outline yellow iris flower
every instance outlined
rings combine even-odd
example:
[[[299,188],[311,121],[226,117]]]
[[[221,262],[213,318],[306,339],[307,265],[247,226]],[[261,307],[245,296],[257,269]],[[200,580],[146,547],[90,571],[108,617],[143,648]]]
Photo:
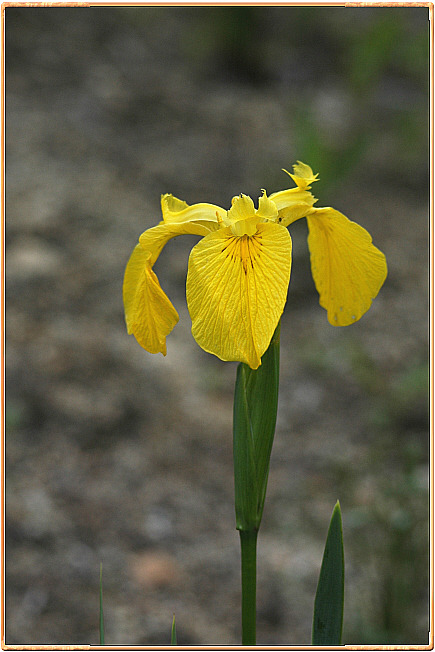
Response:
[[[125,273],[123,292],[127,329],[148,352],[166,354],[166,338],[178,321],[178,314],[161,287],[152,267],[166,243],[172,238],[182,234],[192,234],[203,236],[190,253],[186,286],[187,303],[192,322],[192,335],[202,348],[223,360],[245,362],[254,370],[259,366],[284,309],[290,279],[292,243],[287,227],[296,220],[305,217],[308,223],[308,240],[313,278],[320,297],[320,305],[327,310],[328,320],[333,326],[345,326],[356,322],[370,307],[388,274],[385,255],[375,247],[368,232],[333,208],[314,208],[316,200],[309,190],[316,177],[308,165],[298,162],[291,177],[297,186],[267,196],[264,189],[256,210],[251,198],[243,194],[234,198],[228,211],[216,205],[201,203],[191,206],[167,193],[161,197],[163,221],[143,233],[128,262]]]

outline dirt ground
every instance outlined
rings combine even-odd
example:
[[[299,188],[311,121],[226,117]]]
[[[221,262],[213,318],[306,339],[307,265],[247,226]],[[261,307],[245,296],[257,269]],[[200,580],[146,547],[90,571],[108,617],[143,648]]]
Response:
[[[340,330],[329,325],[312,282],[304,221],[292,225],[294,256],[288,301],[282,321],[279,413],[258,554],[258,644],[309,645],[314,597],[329,519],[337,498],[342,506],[346,565],[344,644],[427,644],[428,629],[428,126],[427,8],[395,9],[264,7],[6,8],[6,503],[6,643],[11,644],[98,644],[98,567],[103,563],[106,645],[167,645],[174,613],[180,645],[232,645],[240,643],[239,543],[234,520],[232,461],[232,403],[236,366],[204,353],[192,339],[185,299],[185,280],[189,250],[198,239],[190,235],[170,241],[155,267],[161,283],[179,312],[181,320],[168,339],[168,356],[147,354],[125,330],[121,292],[124,266],[141,232],[160,221],[160,193],[169,192],[191,203],[204,201],[228,207],[232,196],[243,192],[256,198],[264,187],[269,193],[287,187],[286,169],[299,159],[313,166],[322,179],[313,190],[321,206],[331,205],[368,229],[389,263],[389,277],[369,312],[356,324]]]

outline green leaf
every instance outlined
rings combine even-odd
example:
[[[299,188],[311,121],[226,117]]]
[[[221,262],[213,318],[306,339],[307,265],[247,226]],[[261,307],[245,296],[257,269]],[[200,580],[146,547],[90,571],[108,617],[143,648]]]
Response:
[[[100,645],[104,645],[104,625],[103,604],[103,600],[102,577],[102,563],[100,563],[100,575],[99,596],[100,604],[99,623],[100,641]]]
[[[238,366],[234,400],[233,441],[235,484],[236,527],[240,530],[255,530],[259,527],[263,510],[267,484],[270,458],[276,423],[279,381],[279,347],[280,323],[276,330],[258,369],[253,370],[247,365],[242,363]]]
[[[177,644],[176,627],[175,620],[175,614],[174,614],[172,623],[171,636],[171,645],[172,645],[176,646]]]
[[[314,609],[312,640],[312,645],[341,645],[344,599],[344,561],[342,523],[340,505],[338,500],[333,511],[327,537],[315,600]]]

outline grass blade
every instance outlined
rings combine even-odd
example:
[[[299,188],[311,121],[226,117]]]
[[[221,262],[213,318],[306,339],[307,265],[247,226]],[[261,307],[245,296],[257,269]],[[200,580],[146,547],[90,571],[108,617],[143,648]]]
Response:
[[[173,617],[171,635],[171,645],[177,646],[176,626],[175,621],[175,614]]]
[[[102,563],[100,563],[100,577],[99,596],[100,604],[99,623],[100,641],[100,645],[104,645],[104,625],[103,604],[103,600],[102,577]]]
[[[341,645],[344,599],[344,556],[341,512],[338,500],[333,511],[327,537],[315,600],[314,609],[312,640],[312,645]]]

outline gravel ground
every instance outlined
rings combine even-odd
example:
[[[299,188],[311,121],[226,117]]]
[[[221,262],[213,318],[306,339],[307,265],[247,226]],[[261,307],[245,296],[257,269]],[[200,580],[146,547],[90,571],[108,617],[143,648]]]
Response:
[[[171,192],[191,203],[205,201],[224,206],[241,191],[256,197],[264,186],[270,193],[287,185],[282,169],[301,159],[313,165],[323,179],[314,190],[321,206],[332,205],[367,228],[388,259],[389,278],[367,315],[348,329],[333,329],[320,306],[310,273],[305,223],[295,223],[292,281],[282,324],[280,406],[258,554],[258,642],[273,645],[309,644],[313,601],[329,518],[337,497],[343,510],[346,568],[345,644],[427,644],[428,623],[428,263],[427,78],[427,10],[270,7],[14,8],[6,8],[6,145],[6,416],[7,512],[6,643],[11,644],[98,644],[98,566],[103,562],[106,644],[163,645],[169,642],[172,613],[176,615],[179,645],[235,645],[240,641],[239,543],[234,524],[231,429],[235,363],[224,363],[202,351],[193,340],[184,297],[188,252],[197,239],[190,236],[169,242],[155,268],[162,284],[179,312],[180,321],[168,340],[168,357],[148,355],[125,331],[121,293],[124,267],[140,233],[160,220],[160,193]],[[423,57],[412,64],[407,45]]]

